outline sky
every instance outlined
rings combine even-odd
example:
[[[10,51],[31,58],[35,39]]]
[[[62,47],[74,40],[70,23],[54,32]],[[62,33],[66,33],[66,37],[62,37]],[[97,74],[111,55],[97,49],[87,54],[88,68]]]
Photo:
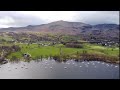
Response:
[[[30,25],[36,25],[45,24],[56,21],[60,20],[74,22],[82,22],[87,24],[91,24],[91,25],[107,23],[110,24],[119,24],[119,11],[0,11],[0,28],[15,27],[22,27]]]

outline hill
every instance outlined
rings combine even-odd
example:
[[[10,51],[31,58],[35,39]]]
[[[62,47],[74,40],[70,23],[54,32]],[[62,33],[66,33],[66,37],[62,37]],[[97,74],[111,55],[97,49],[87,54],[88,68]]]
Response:
[[[86,37],[91,35],[92,36],[96,37],[100,36],[98,37],[111,38],[119,38],[119,25],[115,24],[104,24],[90,25],[85,23],[79,22],[71,22],[60,20],[61,21],[57,21],[46,24],[36,25],[29,25],[25,27],[19,27],[15,28],[15,27],[6,28],[2,28],[1,27],[0,32],[34,32],[47,33],[58,34],[73,35],[80,35],[85,37],[86,35]]]

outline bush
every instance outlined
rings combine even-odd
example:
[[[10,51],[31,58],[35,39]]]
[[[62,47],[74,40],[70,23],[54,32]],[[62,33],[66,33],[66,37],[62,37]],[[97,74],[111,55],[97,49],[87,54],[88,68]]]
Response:
[[[83,45],[80,44],[68,43],[64,46],[74,48],[83,48]]]
[[[20,51],[21,49],[19,46],[15,45],[14,44],[11,48],[15,51]]]
[[[16,56],[12,56],[11,60],[13,61],[18,59],[17,58]]]

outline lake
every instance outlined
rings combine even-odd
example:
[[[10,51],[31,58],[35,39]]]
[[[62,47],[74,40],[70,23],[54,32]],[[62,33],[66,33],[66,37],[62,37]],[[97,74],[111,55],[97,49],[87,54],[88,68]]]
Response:
[[[58,62],[54,60],[41,60],[43,61],[37,60],[39,61],[21,62],[23,61],[16,63],[9,63],[2,65],[0,65],[0,79],[119,79],[119,65],[117,64],[112,64],[103,62],[95,61],[89,61],[78,62],[73,60],[69,60],[66,62]]]

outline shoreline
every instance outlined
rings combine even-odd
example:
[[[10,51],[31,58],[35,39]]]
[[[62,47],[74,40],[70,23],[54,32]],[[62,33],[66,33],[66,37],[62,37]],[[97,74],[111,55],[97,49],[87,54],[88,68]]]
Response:
[[[36,58],[32,59],[34,58],[24,59],[25,58],[21,59],[10,60],[12,59],[5,59],[9,62],[6,63],[13,62],[18,62],[22,61],[26,62],[35,61],[42,61],[43,59],[47,59],[48,60],[52,59],[58,62],[65,62],[69,60],[73,60],[78,62],[82,62],[86,61],[90,62],[91,61],[96,61],[108,63],[113,64],[120,64],[120,61],[112,61],[108,60],[110,59],[106,60],[101,59],[105,57],[100,58],[96,57],[91,57],[90,59],[90,56],[85,55],[78,57],[74,55],[74,58],[73,56],[69,57],[68,55],[68,57],[62,56],[63,57],[58,56],[54,56],[44,57],[38,58],[34,59]],[[93,58],[94,58],[94,59],[93,60]],[[107,59],[107,58],[106,57],[106,59]]]
[[[3,57],[9,61],[21,61],[22,59],[26,59],[26,61],[29,60],[27,61],[31,60],[35,60],[45,58],[47,58],[45,59],[49,58],[49,57],[59,61],[73,60],[72,59],[80,61],[103,61],[109,63],[113,63],[120,64],[119,56],[118,53],[119,53],[117,48],[110,48],[96,45],[88,44],[83,44],[84,47],[80,48],[72,48],[66,47],[62,44],[58,44],[53,46],[39,46],[38,44],[32,45],[34,44],[28,45],[30,46],[23,44],[24,45],[20,45],[18,42],[18,45],[13,47],[17,47],[16,48],[16,51],[12,51],[11,53],[7,52],[8,53],[4,53]],[[11,47],[7,46],[5,47],[11,48],[12,46]],[[20,48],[20,50],[18,49]],[[19,45],[19,48],[18,47]]]

